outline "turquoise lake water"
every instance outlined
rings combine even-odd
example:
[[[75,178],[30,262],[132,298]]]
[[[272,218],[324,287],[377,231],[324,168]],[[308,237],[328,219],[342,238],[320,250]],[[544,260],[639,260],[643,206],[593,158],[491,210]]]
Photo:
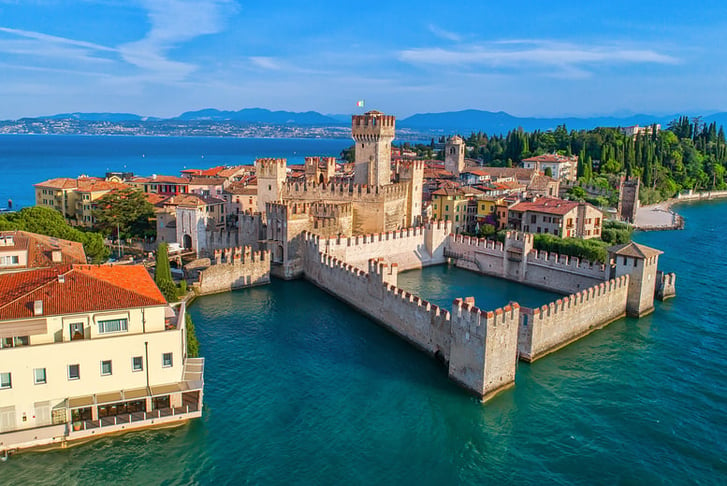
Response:
[[[449,381],[439,364],[305,281],[286,282],[198,299],[190,308],[206,360],[204,417],[179,428],[138,432],[101,439],[65,450],[19,454],[0,464],[0,484],[513,484],[725,484],[727,477],[727,392],[724,303],[727,299],[727,263],[720,257],[727,245],[727,202],[682,206],[677,208],[687,221],[684,231],[636,234],[636,241],[664,250],[659,267],[677,273],[677,298],[657,305],[654,313],[641,319],[622,319],[531,365],[520,363],[515,386],[483,405]],[[513,299],[532,306],[549,301],[551,294],[445,267],[401,274],[400,285],[448,308],[453,298],[474,295],[479,307],[498,307]]]

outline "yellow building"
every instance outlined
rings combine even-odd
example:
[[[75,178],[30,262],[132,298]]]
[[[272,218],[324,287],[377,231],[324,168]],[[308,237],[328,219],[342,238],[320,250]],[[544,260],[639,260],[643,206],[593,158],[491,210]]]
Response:
[[[68,223],[74,226],[92,227],[95,222],[93,216],[94,202],[110,191],[123,189],[129,187],[121,182],[106,181],[98,178],[80,177],[78,179],[62,178],[52,179],[35,185],[36,205],[55,209],[61,212]]]
[[[452,221],[453,232],[460,233],[468,230],[472,223],[470,215],[468,217],[468,207],[473,200],[482,196],[482,192],[472,187],[443,187],[432,193],[432,217],[437,220]]]
[[[114,266],[66,265],[57,267],[0,275],[0,450],[57,444],[145,426],[174,423],[201,416],[203,359],[186,357],[185,305],[171,308],[143,266]]]

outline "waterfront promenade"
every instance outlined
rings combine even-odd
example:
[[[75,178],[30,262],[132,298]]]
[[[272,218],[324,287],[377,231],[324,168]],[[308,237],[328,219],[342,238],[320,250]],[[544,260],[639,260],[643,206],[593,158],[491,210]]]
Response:
[[[727,199],[727,191],[712,191],[698,192],[694,193],[690,191],[686,193],[680,193],[675,197],[659,203],[640,207],[637,211],[634,226],[638,229],[644,231],[654,231],[663,230],[682,229],[684,225],[684,220],[676,211],[672,209],[673,205],[680,203]]]

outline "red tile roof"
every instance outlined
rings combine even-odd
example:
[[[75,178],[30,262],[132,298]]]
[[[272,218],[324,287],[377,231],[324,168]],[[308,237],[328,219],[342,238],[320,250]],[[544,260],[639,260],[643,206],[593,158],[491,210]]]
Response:
[[[524,162],[537,162],[556,163],[577,162],[579,156],[570,156],[570,157],[557,154],[544,154],[524,159],[521,160]]]
[[[82,243],[70,241],[48,236],[22,231],[5,231],[0,233],[0,237],[12,237],[14,245],[10,246],[0,246],[0,254],[7,251],[27,250],[27,266],[24,268],[39,268],[62,264],[82,263],[86,263],[86,257]],[[57,263],[52,262],[52,252],[55,250],[61,250],[61,261]]]
[[[523,201],[510,208],[515,211],[530,211],[558,215],[565,215],[579,205],[579,202],[570,201],[554,198],[543,197],[532,201]]]
[[[105,266],[73,265],[0,275],[0,321],[34,317],[34,302],[38,300],[43,301],[43,316],[59,315],[164,305],[166,301],[143,266]],[[64,281],[59,282],[59,275],[63,275]]]

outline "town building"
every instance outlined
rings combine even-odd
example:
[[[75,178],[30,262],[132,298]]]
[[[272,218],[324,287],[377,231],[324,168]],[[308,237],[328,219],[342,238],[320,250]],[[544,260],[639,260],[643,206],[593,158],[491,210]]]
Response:
[[[67,442],[152,425],[170,424],[201,416],[203,385],[203,360],[189,358],[186,351],[185,304],[172,307],[167,303],[143,266],[124,266],[61,265],[54,267],[0,275],[0,449],[4,450],[53,444],[63,445]]]
[[[35,184],[36,206],[46,207],[59,210],[70,225],[91,228],[95,222],[93,215],[95,201],[111,191],[124,189],[129,187],[124,183],[83,176],[76,179],[68,178],[56,178]]]
[[[194,250],[201,256],[211,249],[210,240],[214,238],[215,234],[225,231],[227,225],[225,208],[226,204],[225,199],[209,196],[202,196],[195,194],[182,194],[162,200],[157,206],[156,212],[157,218],[157,242],[178,243],[186,250]]]
[[[601,234],[603,215],[601,211],[588,203],[571,201],[554,198],[538,198],[531,201],[521,201],[510,207],[508,213],[508,226],[523,232],[541,234],[550,234],[564,238],[568,237],[588,239],[593,238],[599,238]]]
[[[143,192],[169,196],[181,194],[186,194],[190,192],[189,185],[189,179],[176,176],[170,176],[153,174],[149,177],[136,176],[128,180],[127,183],[132,186]]]
[[[655,133],[658,134],[661,129],[661,124],[653,124],[646,126],[641,126],[637,125],[619,128],[620,132],[626,136],[631,136],[634,140],[640,135],[651,135]]]
[[[522,166],[526,169],[534,169],[541,173],[545,173],[546,169],[550,169],[553,178],[560,180],[571,181],[575,181],[577,178],[578,156],[566,156],[553,153],[540,155],[528,158],[522,160]]]
[[[466,145],[464,140],[460,137],[455,135],[447,140],[444,147],[444,169],[452,173],[455,177],[459,177],[461,173],[465,170],[465,165]]]
[[[82,243],[70,241],[23,231],[1,231],[0,236],[0,273],[26,270],[78,263],[83,264],[87,263],[86,257]]]
[[[483,195],[481,191],[473,187],[444,187],[432,193],[432,215],[433,219],[452,222],[452,229],[454,233],[459,233],[471,231],[477,211],[477,199]]]

